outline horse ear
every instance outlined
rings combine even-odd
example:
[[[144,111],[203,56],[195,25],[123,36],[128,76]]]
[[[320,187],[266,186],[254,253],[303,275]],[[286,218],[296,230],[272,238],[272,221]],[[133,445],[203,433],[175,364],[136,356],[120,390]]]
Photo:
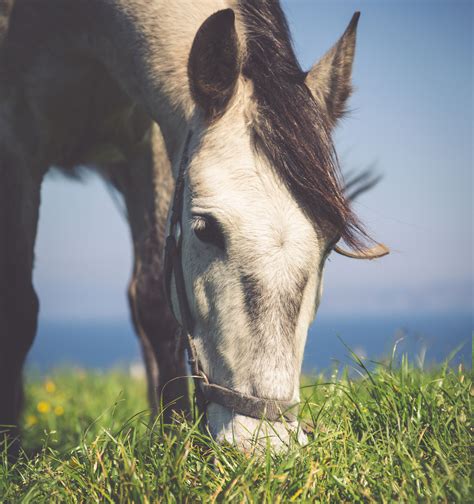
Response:
[[[313,95],[326,109],[332,126],[334,126],[338,119],[343,116],[345,109],[345,104],[352,91],[351,79],[353,58],[354,59],[357,26],[360,15],[360,12],[355,12],[349,24],[344,33],[337,43],[327,52],[319,62],[314,65],[307,75],[305,83],[311,91]]]
[[[232,9],[225,9],[215,13],[205,20],[196,34],[191,50],[188,63],[188,74],[191,92],[195,101],[204,111],[207,119],[214,119],[223,113],[233,93],[240,69],[238,39],[235,27],[235,16]]]

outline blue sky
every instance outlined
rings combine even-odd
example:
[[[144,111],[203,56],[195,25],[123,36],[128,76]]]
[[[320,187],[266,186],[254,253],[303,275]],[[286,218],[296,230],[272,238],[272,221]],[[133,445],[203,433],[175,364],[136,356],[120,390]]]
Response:
[[[393,254],[379,261],[363,262],[333,256],[327,268],[321,314],[366,314],[464,312],[472,310],[473,299],[472,212],[472,173],[473,73],[472,5],[471,1],[402,1],[388,0],[366,1],[338,1],[288,0],[282,2],[289,19],[297,53],[304,68],[308,68],[340,37],[354,10],[362,11],[353,79],[356,90],[349,105],[351,112],[338,128],[335,137],[341,163],[345,171],[361,169],[373,163],[384,178],[381,183],[357,203],[356,209],[376,238],[390,246]],[[73,182],[58,175],[48,176],[43,188],[41,214],[36,254],[35,283],[41,299],[42,317],[46,319],[66,319],[127,318],[125,290],[131,268],[131,247],[126,223],[115,208],[103,183],[93,175],[83,183]]]

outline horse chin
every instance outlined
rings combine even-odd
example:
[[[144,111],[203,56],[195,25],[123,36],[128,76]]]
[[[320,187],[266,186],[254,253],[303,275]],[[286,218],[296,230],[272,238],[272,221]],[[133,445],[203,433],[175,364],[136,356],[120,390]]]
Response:
[[[291,446],[297,444],[303,445],[307,443],[307,437],[297,422],[286,423],[282,422],[268,422],[241,415],[234,414],[226,408],[214,403],[210,403],[207,408],[207,415],[208,427],[213,438],[220,444],[230,444],[235,446],[241,450],[247,452],[261,452],[269,448],[277,452],[281,452],[286,450]]]

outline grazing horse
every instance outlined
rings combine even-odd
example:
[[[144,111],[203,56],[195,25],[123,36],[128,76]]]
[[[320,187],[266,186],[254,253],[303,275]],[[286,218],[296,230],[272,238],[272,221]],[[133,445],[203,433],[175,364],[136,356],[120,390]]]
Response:
[[[350,92],[358,13],[354,15],[342,37],[309,72],[302,72],[293,51],[286,21],[278,0],[0,0],[0,421],[15,437],[22,398],[21,372],[25,357],[35,337],[39,304],[31,281],[41,182],[51,165],[70,172],[80,165],[95,169],[123,194],[134,244],[134,266],[129,292],[131,311],[146,363],[149,400],[155,412],[160,398],[173,406],[165,410],[165,420],[171,420],[173,411],[189,410],[184,354],[187,345],[209,431],[220,441],[228,440],[244,447],[257,431],[270,436],[274,446],[284,445],[298,426],[294,408],[299,398],[299,377],[307,331],[320,301],[324,262],[333,249],[350,257],[371,258],[386,254],[386,248],[371,242],[354,213],[342,183],[330,134],[343,113]],[[169,247],[163,255],[167,227],[169,231]],[[336,244],[342,239],[351,251],[344,251]],[[182,325],[184,337],[176,337],[177,325]]]

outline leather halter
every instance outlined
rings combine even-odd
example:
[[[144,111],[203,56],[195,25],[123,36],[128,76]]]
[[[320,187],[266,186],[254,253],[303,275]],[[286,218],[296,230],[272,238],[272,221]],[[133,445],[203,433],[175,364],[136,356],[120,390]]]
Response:
[[[272,422],[280,421],[293,422],[298,418],[296,412],[298,404],[291,401],[276,400],[247,395],[221,385],[210,383],[200,364],[192,335],[193,331],[193,323],[186,293],[181,255],[182,245],[182,220],[185,174],[189,159],[189,146],[192,133],[189,130],[185,143],[175,188],[170,219],[169,233],[166,239],[164,268],[165,272],[165,288],[169,305],[181,329],[181,335],[184,339],[188,355],[188,360],[195,386],[196,404],[201,413],[205,414],[208,403],[216,403],[238,414],[258,419],[265,419]],[[171,300],[171,284],[174,273],[174,278],[180,317],[174,312]]]

